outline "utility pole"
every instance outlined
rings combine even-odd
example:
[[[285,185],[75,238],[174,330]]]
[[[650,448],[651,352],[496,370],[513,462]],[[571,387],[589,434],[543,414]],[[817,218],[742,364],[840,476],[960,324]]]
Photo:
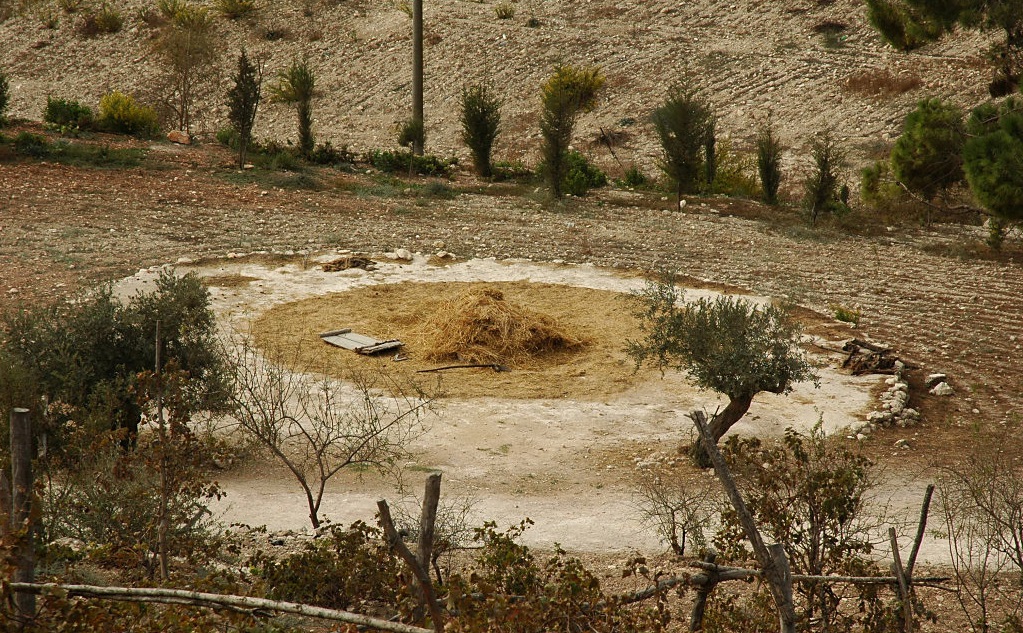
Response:
[[[14,408],[10,415],[10,444],[12,467],[12,485],[11,532],[20,536],[16,552],[16,565],[12,580],[16,582],[29,583],[34,582],[35,564],[34,532],[35,528],[32,518],[32,498],[34,490],[32,467],[32,448],[31,425],[28,409]],[[26,592],[15,592],[15,604],[21,617],[31,618],[35,616],[36,595]]]
[[[412,84],[412,97],[413,105],[412,119],[421,129],[425,130],[424,121],[423,94],[423,5],[422,0],[413,0],[413,11],[412,15],[413,25],[413,61]],[[424,151],[422,137],[418,137],[413,144],[413,155],[422,156]]]

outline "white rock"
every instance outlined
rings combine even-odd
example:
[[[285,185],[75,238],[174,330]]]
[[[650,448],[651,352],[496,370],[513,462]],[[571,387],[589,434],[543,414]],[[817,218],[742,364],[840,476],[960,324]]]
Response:
[[[953,394],[955,390],[946,382],[941,382],[930,389],[929,393],[936,396],[949,396]]]
[[[938,384],[947,381],[947,375],[943,373],[935,373],[927,376],[925,380],[925,384],[927,388],[931,388]]]

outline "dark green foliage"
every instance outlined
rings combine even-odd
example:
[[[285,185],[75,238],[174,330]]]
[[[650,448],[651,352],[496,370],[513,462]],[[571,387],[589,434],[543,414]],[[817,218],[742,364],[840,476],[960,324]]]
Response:
[[[753,396],[762,391],[779,394],[789,393],[794,382],[815,378],[813,371],[799,345],[801,327],[783,310],[773,305],[759,306],[743,298],[721,296],[714,299],[702,298],[690,303],[683,303],[684,289],[678,287],[672,275],[660,281],[649,283],[643,293],[645,308],[639,316],[645,337],[640,342],[629,341],[628,351],[638,364],[649,362],[660,368],[686,371],[697,385],[733,397]]]
[[[45,157],[49,152],[50,144],[46,136],[27,132],[21,132],[14,138],[14,146],[17,152],[26,156],[37,158]]]
[[[312,100],[315,95],[315,77],[311,68],[306,60],[296,60],[287,68],[279,71],[277,83],[271,87],[272,101],[295,105],[298,120],[299,152],[303,157],[307,157],[312,151],[315,145],[312,129]]]
[[[124,306],[113,297],[109,288],[99,290],[73,304],[65,303],[47,308],[7,314],[3,324],[6,334],[2,341],[8,359],[32,370],[39,396],[46,396],[50,402],[63,402],[80,412],[78,420],[93,419],[99,427],[112,425],[136,433],[141,413],[134,394],[139,373],[154,367],[156,322],[161,321],[162,363],[173,363],[189,373],[190,380],[183,398],[191,410],[220,410],[224,404],[225,366],[215,338],[215,325],[207,290],[195,275],[177,277],[170,273],[162,273],[152,293],[139,293]]]
[[[310,604],[327,608],[364,611],[369,604],[393,605],[397,603],[404,582],[402,564],[383,539],[380,530],[357,521],[346,529],[339,526],[330,526],[317,540],[306,543],[300,552],[279,558],[259,553],[249,560],[249,566],[264,585],[263,589],[268,598]]]
[[[936,99],[928,99],[920,102],[906,118],[903,131],[892,149],[891,164],[895,177],[909,189],[928,201],[963,180],[962,152],[966,137],[962,111],[955,105]]]
[[[645,308],[638,316],[644,337],[641,341],[628,341],[626,350],[639,366],[647,362],[662,370],[671,369],[686,372],[697,386],[726,395],[730,401],[725,409],[714,415],[710,422],[710,431],[716,441],[748,411],[754,397],[761,392],[788,394],[795,382],[813,380],[816,385],[817,377],[799,345],[801,328],[784,310],[773,305],[759,306],[745,299],[726,296],[683,303],[684,291],[677,286],[675,275],[667,275],[660,281],[648,283],[642,295]],[[693,447],[693,455],[703,464],[707,456],[697,442]]]
[[[0,68],[0,128],[7,124],[6,113],[10,99],[10,85],[8,75]]]
[[[590,188],[604,187],[607,183],[606,175],[598,168],[589,163],[584,155],[574,150],[567,151],[564,158],[565,166],[565,173],[561,188],[565,193],[575,196],[584,196]]]
[[[414,118],[409,118],[401,123],[398,127],[396,140],[400,146],[413,148],[425,146],[425,124],[423,120]]]
[[[868,16],[874,26],[890,44],[901,50],[910,50],[954,32],[958,27],[988,31],[1002,31],[1004,38],[986,53],[992,62],[994,73],[989,89],[993,97],[1003,96],[1015,91],[1019,83],[1023,60],[1023,0],[867,0]]]
[[[247,152],[252,139],[252,133],[261,96],[262,69],[260,65],[251,63],[246,52],[243,48],[239,56],[236,74],[232,78],[234,84],[227,94],[228,118],[236,135],[238,154],[238,163],[240,168],[244,166]]]
[[[625,172],[622,179],[618,180],[617,183],[620,186],[630,188],[642,187],[646,185],[648,181],[647,177],[634,165],[628,168]]]
[[[706,169],[707,151],[714,146],[710,139],[714,132],[714,118],[709,105],[692,89],[683,84],[677,84],[670,89],[667,100],[652,113],[652,120],[660,142],[663,154],[659,166],[664,173],[675,185],[678,203],[684,193],[693,193],[699,189],[703,174],[710,175],[714,171]]]
[[[74,100],[69,100],[61,98],[48,97],[46,107],[43,114],[43,120],[55,126],[59,129],[78,130],[87,130],[93,125],[93,114],[91,109]]]
[[[568,171],[566,157],[573,133],[578,112],[591,110],[595,105],[597,94],[606,81],[597,67],[577,69],[571,66],[558,66],[544,85],[542,91],[541,129],[544,173],[554,198],[561,198],[563,194],[563,184]]]
[[[778,192],[781,180],[781,160],[783,148],[772,125],[768,123],[761,127],[756,137],[757,161],[757,167],[763,195],[763,200],[766,204],[773,205],[778,204]]]
[[[1023,101],[1010,97],[1000,104],[988,103],[980,106],[973,111],[967,122],[967,131],[969,138],[963,149],[964,170],[972,191],[980,203],[989,211],[1002,220],[1015,221],[1023,219]]]
[[[355,163],[356,159],[355,155],[344,145],[340,148],[336,148],[328,141],[322,144],[318,144],[310,154],[308,158],[309,162],[320,165],[326,165],[333,166],[345,164],[351,165]]]
[[[845,165],[845,155],[838,146],[831,131],[827,130],[815,136],[811,143],[811,152],[814,163],[813,169],[804,182],[804,207],[808,212],[811,224],[814,224],[821,213],[843,210],[844,204],[840,198],[839,171]]]
[[[364,160],[378,169],[386,173],[403,173],[407,174],[410,170],[410,163],[413,172],[420,175],[435,176],[449,176],[458,159],[444,159],[433,155],[413,156],[409,151],[388,151],[374,150],[365,155]]]
[[[501,101],[493,92],[491,86],[485,83],[479,83],[462,89],[461,96],[461,108],[462,139],[472,153],[476,171],[481,178],[490,178],[493,174],[491,161],[492,147],[500,128],[500,113]]]

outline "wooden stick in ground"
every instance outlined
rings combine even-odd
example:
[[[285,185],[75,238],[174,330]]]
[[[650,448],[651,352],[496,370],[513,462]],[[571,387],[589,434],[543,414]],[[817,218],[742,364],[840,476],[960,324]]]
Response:
[[[703,622],[707,600],[719,581],[717,571],[708,571],[706,577],[706,582],[697,588],[697,593],[691,615],[689,632],[697,632],[703,630]],[[704,557],[703,562],[713,565],[717,555],[715,551],[711,550]]]
[[[11,583],[11,588],[15,591],[37,594],[51,594],[134,602],[154,602],[172,604],[186,604],[209,607],[221,607],[276,612],[349,623],[375,630],[390,631],[394,633],[435,633],[433,630],[380,619],[354,613],[289,602],[242,596],[216,594],[177,589],[155,588],[134,588],[84,585],[56,584]]]
[[[935,484],[930,484],[926,489],[922,505],[915,539],[905,570],[905,575],[912,588],[912,575],[925,532],[929,513],[929,509],[935,488]]]
[[[903,606],[904,622],[904,629],[905,633],[911,633],[913,628],[912,611],[912,604],[909,586],[902,564],[897,539],[895,527],[889,527],[889,534],[892,550],[893,557],[892,570],[897,580],[898,595]]]
[[[441,480],[441,473],[433,473],[428,476],[426,484],[423,505],[420,520],[419,540],[417,550],[417,559],[424,570],[429,570],[432,559],[432,554],[437,510],[439,503]]]
[[[34,581],[35,564],[34,527],[31,520],[33,487],[31,423],[28,409],[14,408],[10,415],[10,445],[12,465],[11,521],[10,532],[16,534],[20,533],[16,554],[16,567],[12,578],[13,582],[30,583]],[[20,616],[30,618],[35,617],[35,594],[20,592],[15,594],[15,604]]]
[[[791,578],[788,574],[788,566],[786,561],[784,568],[780,568],[776,559],[777,552],[773,554],[766,546],[753,519],[709,430],[704,411],[692,411],[689,417],[693,420],[699,432],[701,439],[719,480],[724,488],[751,545],[762,570],[763,577],[767,580],[779,614],[780,629],[781,633],[795,633],[795,613],[792,595]],[[784,559],[784,550],[779,553]]]
[[[386,500],[380,499],[377,503],[381,524],[389,543],[403,560],[413,573],[419,585],[422,598],[430,612],[433,625],[436,633],[442,633],[444,628],[443,615],[437,602],[432,582],[426,567],[420,564],[418,560],[401,539],[394,525]]]

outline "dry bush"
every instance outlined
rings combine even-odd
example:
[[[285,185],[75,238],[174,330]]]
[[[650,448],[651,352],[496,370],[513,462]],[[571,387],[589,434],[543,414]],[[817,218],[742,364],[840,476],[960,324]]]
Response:
[[[847,77],[844,83],[847,91],[873,97],[886,97],[899,95],[921,88],[923,83],[919,76],[911,73],[901,73],[897,75],[885,69],[871,69],[857,72]]]
[[[554,318],[507,302],[499,289],[484,285],[466,290],[451,301],[443,304],[422,326],[426,358],[437,361],[454,360],[471,363],[494,363],[509,362],[550,352],[579,348],[585,344],[585,340],[570,333]]]

